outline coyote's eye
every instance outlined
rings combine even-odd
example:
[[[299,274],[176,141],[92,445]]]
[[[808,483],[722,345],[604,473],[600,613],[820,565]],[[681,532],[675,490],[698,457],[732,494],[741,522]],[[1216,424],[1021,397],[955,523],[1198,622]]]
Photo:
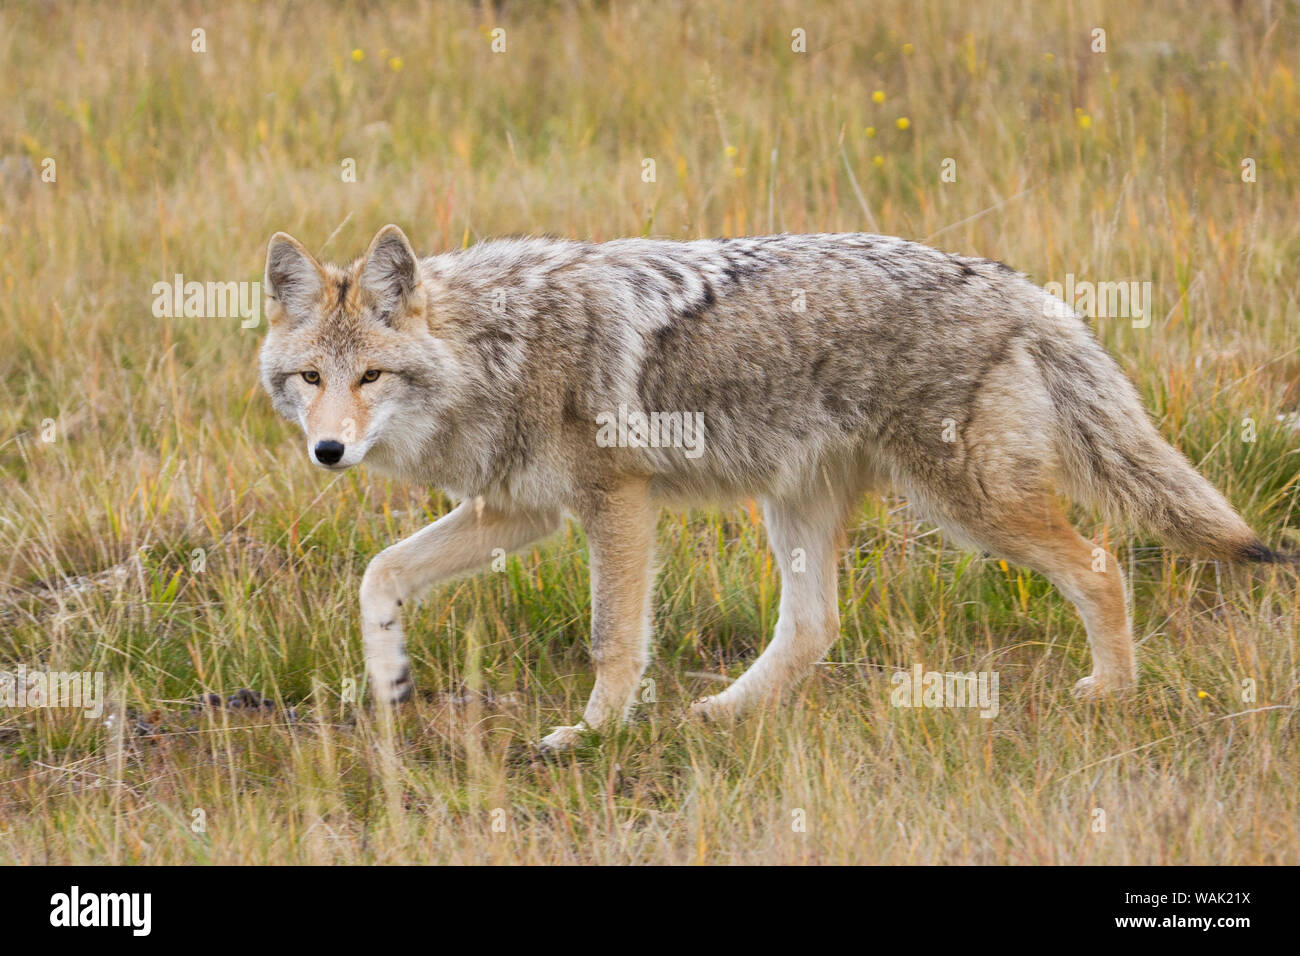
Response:
[[[320,381],[320,376],[318,372],[314,371],[305,371],[301,373],[304,380],[308,383],[314,385],[318,385]]]
[[[381,374],[381,370],[366,370],[361,379],[362,384],[371,383],[377,380]]]

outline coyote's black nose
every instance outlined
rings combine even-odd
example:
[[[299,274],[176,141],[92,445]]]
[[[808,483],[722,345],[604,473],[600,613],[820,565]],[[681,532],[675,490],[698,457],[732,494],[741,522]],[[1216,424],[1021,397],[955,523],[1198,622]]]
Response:
[[[315,456],[320,463],[330,465],[336,464],[342,458],[344,451],[344,445],[338,441],[329,440],[316,443],[314,450]]]

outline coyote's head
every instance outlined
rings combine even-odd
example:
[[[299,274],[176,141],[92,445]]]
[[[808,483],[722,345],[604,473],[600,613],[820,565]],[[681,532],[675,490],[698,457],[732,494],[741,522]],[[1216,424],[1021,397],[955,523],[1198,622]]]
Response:
[[[369,453],[375,464],[396,467],[416,453],[439,419],[440,370],[448,359],[444,344],[431,334],[420,266],[406,237],[396,225],[381,228],[363,257],[346,267],[320,264],[295,238],[277,232],[269,243],[264,286],[269,302],[269,331],[261,350],[261,379],[277,411],[304,428],[309,460],[322,467],[337,471],[359,464]]]

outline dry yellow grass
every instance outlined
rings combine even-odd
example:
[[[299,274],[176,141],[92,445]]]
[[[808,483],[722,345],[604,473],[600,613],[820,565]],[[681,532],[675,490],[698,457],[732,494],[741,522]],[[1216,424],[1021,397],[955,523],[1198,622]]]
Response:
[[[109,726],[60,711],[0,710],[0,862],[462,862],[1297,863],[1297,719],[1299,606],[1293,572],[1190,564],[1098,524],[1129,566],[1143,683],[1135,700],[1098,707],[1072,702],[1067,690],[1086,667],[1086,637],[1071,608],[1039,578],[964,554],[916,525],[897,501],[867,502],[843,567],[844,638],[790,706],[724,730],[683,724],[683,704],[711,684],[696,672],[736,675],[773,626],[778,583],[752,510],[663,517],[653,702],[630,729],[552,763],[538,760],[526,743],[577,714],[587,687],[585,551],[575,528],[496,573],[441,588],[407,620],[421,698],[388,727],[343,697],[362,670],[355,597],[366,558],[446,508],[441,496],[352,473],[332,480],[307,466],[296,433],[272,414],[253,373],[260,332],[231,319],[155,319],[152,286],[178,273],[202,281],[258,281],[266,238],[279,228],[340,259],[355,254],[380,224],[397,220],[425,253],[504,233],[683,236],[871,229],[1004,260],[1038,280],[1151,281],[1156,314],[1149,328],[1103,319],[1097,331],[1135,378],[1165,430],[1273,543],[1297,524],[1298,377],[1300,21],[1294,4],[993,3],[424,4],[346,12],[238,1],[206,8],[25,3],[0,7],[0,389],[0,665],[106,672],[119,717]],[[1002,677],[1000,715],[891,708],[889,674],[918,662],[936,670],[996,669]],[[274,713],[188,712],[197,695],[247,687],[277,701]],[[1106,29],[1107,52],[1091,51],[1093,28]]]

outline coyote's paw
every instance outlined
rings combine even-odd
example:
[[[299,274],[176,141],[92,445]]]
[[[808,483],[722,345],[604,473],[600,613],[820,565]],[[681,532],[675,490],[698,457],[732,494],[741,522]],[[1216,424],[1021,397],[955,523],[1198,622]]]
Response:
[[[720,694],[699,698],[690,705],[688,713],[690,717],[707,721],[720,721],[734,717],[738,709],[734,702],[728,698],[725,692]]]
[[[1072,691],[1074,698],[1082,700],[1097,700],[1109,697],[1117,696],[1135,687],[1136,681],[1126,678],[1118,679],[1101,675],[1095,673],[1077,681]]]
[[[554,727],[552,732],[541,739],[538,746],[544,750],[560,752],[573,749],[580,743],[583,733],[587,731],[585,724],[580,723],[576,725]]]

